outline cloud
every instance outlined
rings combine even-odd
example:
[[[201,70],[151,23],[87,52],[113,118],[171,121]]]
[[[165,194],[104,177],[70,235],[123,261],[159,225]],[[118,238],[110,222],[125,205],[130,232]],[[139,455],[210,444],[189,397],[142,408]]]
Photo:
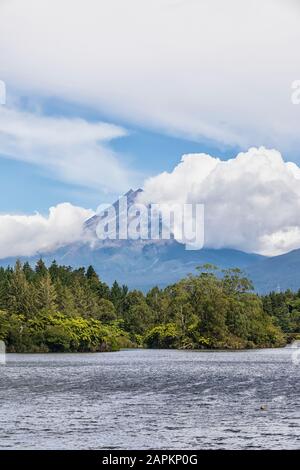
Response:
[[[71,205],[70,203],[62,203],[49,209],[49,213],[46,217],[38,213],[31,215],[0,215],[0,224],[1,228],[0,235],[0,258],[20,256],[31,256],[40,252],[44,253],[49,252],[73,242],[84,241],[86,236],[83,232],[83,224],[86,219],[94,214],[92,211]]]
[[[253,0],[249,2],[237,0],[150,0],[50,0],[12,0],[0,2],[1,25],[0,36],[1,78],[6,80],[8,88],[15,87],[20,90],[58,97],[92,106],[113,116],[158,130],[199,140],[207,138],[223,144],[238,145],[244,148],[261,144],[287,150],[296,150],[300,143],[299,120],[300,107],[291,105],[291,82],[300,78],[300,62],[296,60],[295,49],[300,44],[299,13],[296,2],[284,0]]]
[[[184,155],[181,161],[171,173],[165,172],[145,181],[145,191],[141,196],[141,202],[170,203],[203,203],[205,207],[205,246],[216,248],[232,248],[269,255],[277,255],[300,247],[300,169],[295,163],[285,162],[279,152],[262,148],[251,148],[248,152],[240,153],[234,158],[226,161],[204,154],[196,154]]]
[[[183,155],[181,162],[170,172],[164,172],[145,181],[144,192],[140,194],[139,203],[163,203],[170,204],[199,203],[205,205],[205,247],[216,248],[230,248],[267,255],[278,255],[300,247],[300,169],[296,164],[284,161],[279,151],[261,148],[252,148],[227,161],[205,154],[195,154]],[[51,252],[58,248],[74,242],[90,243],[95,241],[87,238],[87,233],[83,231],[83,222],[94,214],[93,211],[65,203],[49,208],[49,216],[44,216],[38,213],[31,215],[0,215],[0,258],[19,256],[30,256],[40,252]]]
[[[36,114],[2,106],[0,110],[0,154],[13,159],[37,165],[46,170],[48,174],[63,181],[86,187],[100,189],[104,191],[124,191],[137,180],[137,175],[127,169],[121,161],[121,156],[115,153],[110,147],[110,140],[126,136],[126,131],[122,128],[109,124],[88,122],[82,119],[47,117],[40,114]]]

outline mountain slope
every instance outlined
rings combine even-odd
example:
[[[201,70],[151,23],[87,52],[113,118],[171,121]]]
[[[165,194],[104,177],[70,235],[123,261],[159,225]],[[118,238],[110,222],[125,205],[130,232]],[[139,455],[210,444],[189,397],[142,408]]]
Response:
[[[127,284],[131,288],[146,290],[156,285],[162,287],[175,282],[190,273],[194,273],[197,266],[207,263],[215,264],[221,268],[236,267],[243,269],[260,261],[261,256],[249,254],[234,250],[226,249],[217,250],[207,249],[196,251],[187,251],[182,244],[173,240],[165,243],[161,242],[146,244],[131,241],[123,241],[117,246],[102,246],[93,248],[87,244],[74,244],[51,253],[42,253],[30,258],[22,257],[21,261],[29,261],[32,265],[41,256],[48,265],[54,259],[60,264],[70,265],[74,267],[93,265],[100,276],[104,281],[110,284],[116,279],[121,283]],[[11,265],[15,262],[14,258],[0,261],[2,266]]]
[[[285,254],[260,260],[247,268],[247,272],[251,278],[258,292],[268,292],[272,290],[278,290],[283,291],[287,289],[298,290],[300,287],[300,250],[298,249]]]

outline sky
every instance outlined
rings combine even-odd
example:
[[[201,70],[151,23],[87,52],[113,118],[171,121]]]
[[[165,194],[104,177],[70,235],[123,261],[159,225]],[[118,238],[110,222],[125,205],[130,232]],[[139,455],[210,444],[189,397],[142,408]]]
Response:
[[[230,247],[272,255],[300,247],[298,167],[286,163],[300,164],[300,107],[292,103],[293,83],[300,78],[300,65],[297,50],[300,46],[300,8],[298,0],[151,0],[0,0],[0,78],[6,85],[6,105],[0,105],[0,223],[3,229],[0,235],[0,257],[13,231],[15,238],[11,253],[18,255],[74,241],[73,235],[80,239],[80,230],[75,230],[72,224],[79,225],[99,204],[113,201],[130,188],[146,187],[148,199],[174,200],[180,195],[181,201],[205,202],[210,211],[206,246]],[[56,230],[63,213],[70,222],[66,230]],[[28,234],[28,244],[21,239],[25,229]],[[215,237],[221,226],[223,237]],[[212,166],[212,173],[207,170],[208,159]],[[282,215],[269,217],[276,210]],[[50,234],[45,241],[43,231]],[[246,184],[251,174],[251,185]]]

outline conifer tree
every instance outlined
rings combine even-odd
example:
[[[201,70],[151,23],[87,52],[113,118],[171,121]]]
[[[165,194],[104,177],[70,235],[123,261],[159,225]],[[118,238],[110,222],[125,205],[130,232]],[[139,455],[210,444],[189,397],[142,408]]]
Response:
[[[23,271],[21,262],[17,259],[14,270],[9,280],[8,285],[8,309],[14,313],[23,314],[27,317],[29,317],[33,315],[35,311],[34,306],[34,302],[35,290],[33,286],[29,284]]]
[[[37,296],[36,294],[37,301],[37,305],[39,310],[43,310],[49,312],[53,312],[57,309],[56,300],[57,294],[54,286],[51,280],[50,274],[47,271],[46,275],[42,275],[38,281],[37,288]]]
[[[35,267],[35,271],[37,275],[37,277],[42,277],[47,275],[48,271],[48,270],[43,260],[40,258],[37,262]]]

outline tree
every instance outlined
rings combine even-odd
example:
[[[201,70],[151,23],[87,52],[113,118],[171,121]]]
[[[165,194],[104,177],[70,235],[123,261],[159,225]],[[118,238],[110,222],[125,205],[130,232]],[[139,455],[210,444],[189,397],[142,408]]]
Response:
[[[87,270],[86,272],[86,276],[89,281],[93,280],[97,282],[99,282],[99,278],[94,268],[90,265]]]
[[[35,278],[35,272],[32,268],[28,262],[25,262],[23,266],[23,271],[25,275],[26,279],[28,282],[32,282]]]
[[[128,294],[125,301],[123,317],[124,319],[124,325],[125,329],[133,335],[136,334],[140,335],[144,333],[146,329],[153,325],[153,313],[150,308],[147,304],[144,296],[142,292],[135,290]]]
[[[8,286],[7,297],[8,297],[7,306],[10,311],[14,313],[24,314],[28,317],[32,316],[35,310],[34,306],[34,302],[35,290],[34,286],[29,284],[23,271],[21,262],[17,259],[14,270],[8,282]]]
[[[104,323],[108,323],[114,321],[117,317],[116,313],[115,308],[112,302],[106,299],[100,299],[98,302],[96,311],[92,318],[94,318]]]
[[[51,277],[52,282],[57,281],[59,278],[60,269],[56,261],[57,260],[53,260],[49,268],[49,273]]]
[[[68,316],[75,316],[79,314],[76,307],[74,296],[72,292],[71,288],[65,285],[58,279],[55,283],[56,300],[57,309],[61,312]]]
[[[251,281],[247,277],[242,275],[242,271],[238,268],[227,269],[222,271],[223,275],[223,284],[225,292],[229,294],[240,294],[254,290],[253,289],[253,285]]]
[[[108,285],[100,281],[99,277],[96,272],[92,266],[89,266],[86,273],[86,277],[88,281],[88,284],[91,290],[95,293],[96,293],[99,298],[103,298],[108,300],[110,296],[110,291]]]
[[[180,283],[180,282],[168,289],[167,290],[169,294],[170,300],[168,308],[168,318],[173,320],[177,324],[181,331],[182,335],[186,335],[188,329],[197,324],[197,317],[191,302],[190,294],[185,283]]]
[[[48,271],[46,266],[43,260],[40,258],[37,262],[35,268],[35,272],[38,278],[45,276],[48,274]]]
[[[146,297],[146,301],[148,305],[153,313],[153,322],[156,324],[165,323],[169,322],[170,308],[171,298],[169,294],[170,288],[166,288],[165,290],[162,290],[157,287],[153,287],[147,294]]]
[[[197,275],[191,276],[163,289],[153,288],[145,295],[139,290],[131,291],[115,282],[111,289],[101,282],[93,267],[73,269],[69,266],[59,266],[54,260],[48,271],[43,261],[39,260],[34,271],[27,262],[24,266],[18,260],[14,268],[0,268],[0,339],[4,338],[9,351],[21,352],[54,351],[107,351],[138,344],[150,347],[197,348],[201,347],[222,348],[265,347],[282,345],[285,341],[281,328],[290,335],[300,334],[300,292],[272,293],[262,298],[251,292],[251,282],[238,270],[232,269],[221,272],[212,266],[202,266]]]
[[[9,293],[10,281],[13,275],[13,268],[9,267],[5,269],[2,267],[0,267],[0,309],[4,310],[8,309],[9,305]]]
[[[191,295],[190,300],[191,304],[198,319],[198,331],[205,337],[214,339],[214,343],[216,344],[224,338],[227,332],[226,323],[226,310],[228,306],[228,301],[222,287],[222,282],[214,274],[205,272],[197,276],[192,276],[187,280],[185,284]]]
[[[42,275],[38,281],[36,298],[37,300],[37,306],[39,310],[46,310],[47,312],[51,312],[55,311],[57,307],[56,304],[56,298],[57,296],[55,288],[52,283],[51,278],[48,272],[44,275]]]
[[[180,332],[177,325],[173,323],[168,323],[166,324],[157,326],[148,331],[144,338],[144,343],[147,347],[152,348],[162,348],[166,349],[170,348],[179,347],[180,345]]]
[[[114,304],[117,314],[120,316],[123,314],[128,291],[128,289],[126,285],[121,286],[116,282],[118,281],[114,281],[110,292],[110,296],[109,300]]]

